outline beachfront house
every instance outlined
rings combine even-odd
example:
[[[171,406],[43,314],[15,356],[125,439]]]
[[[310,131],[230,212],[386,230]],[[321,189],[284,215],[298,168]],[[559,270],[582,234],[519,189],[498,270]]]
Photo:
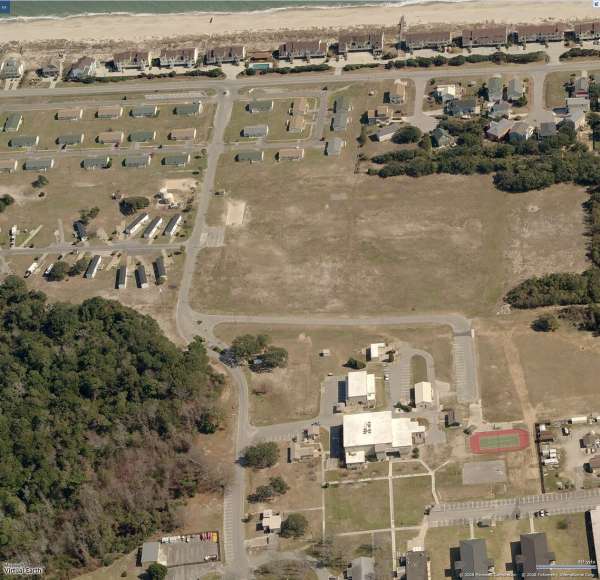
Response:
[[[3,61],[0,65],[0,79],[17,79],[21,78],[24,72],[24,64],[19,58],[15,57],[9,57]]]
[[[507,44],[508,30],[507,26],[503,25],[501,26],[489,26],[463,29],[461,37],[463,47],[468,48],[490,46],[498,46]]]
[[[308,61],[312,58],[322,58],[326,57],[328,48],[326,42],[319,40],[291,40],[280,44],[277,53],[278,59],[292,61],[295,59],[303,59]]]
[[[150,52],[146,50],[142,51],[132,50],[116,53],[113,55],[112,64],[113,69],[118,72],[122,72],[126,70],[135,70],[144,71],[152,64],[152,57]]]
[[[177,66],[188,68],[194,67],[198,60],[198,48],[194,47],[189,48],[163,49],[160,54],[159,63],[161,67],[173,68]]]
[[[370,52],[375,56],[381,56],[384,44],[384,34],[383,30],[373,30],[371,31],[349,33],[341,35],[338,42],[337,49],[338,54],[342,55],[346,55],[350,52]]]
[[[204,61],[206,65],[214,65],[219,66],[222,64],[227,63],[238,64],[246,58],[246,47],[243,45],[229,45],[231,46],[213,47],[209,48],[204,56]]]
[[[97,63],[96,58],[84,56],[79,59],[72,64],[67,76],[68,79],[73,80],[83,80],[96,77]]]
[[[588,22],[575,23],[573,33],[576,40],[578,41],[593,40],[600,39],[600,21],[588,21]]]
[[[415,50],[428,48],[438,50],[444,49],[452,44],[452,32],[448,29],[443,29],[441,30],[417,31],[404,33],[401,39],[401,46],[410,51]]]
[[[519,43],[536,42],[543,43],[557,41],[563,41],[567,27],[564,23],[557,22],[547,24],[543,23],[527,25],[521,25],[517,27],[515,34]]]

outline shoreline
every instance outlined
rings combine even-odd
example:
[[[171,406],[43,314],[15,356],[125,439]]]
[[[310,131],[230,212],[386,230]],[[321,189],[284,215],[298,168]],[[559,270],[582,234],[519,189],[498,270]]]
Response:
[[[409,4],[395,4],[359,6],[286,7],[246,12],[198,12],[148,15],[127,13],[58,17],[29,17],[21,19],[0,20],[0,36],[3,44],[16,43],[22,44],[58,40],[78,42],[100,42],[125,41],[129,43],[181,37],[203,37],[212,38],[264,32],[283,34],[287,31],[330,29],[340,30],[361,27],[389,27],[397,24],[403,15],[410,26],[447,26],[492,22],[512,24],[550,20],[557,21],[570,21],[588,18],[600,18],[600,9],[594,9],[590,0],[544,0],[501,0],[433,0],[425,3],[416,1]]]

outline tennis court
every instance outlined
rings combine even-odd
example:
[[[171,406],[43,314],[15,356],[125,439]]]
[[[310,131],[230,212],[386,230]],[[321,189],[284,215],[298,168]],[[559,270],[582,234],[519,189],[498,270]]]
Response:
[[[494,453],[520,450],[528,446],[529,440],[529,436],[527,431],[523,429],[509,429],[505,430],[478,432],[473,434],[470,439],[470,445],[472,453]]]

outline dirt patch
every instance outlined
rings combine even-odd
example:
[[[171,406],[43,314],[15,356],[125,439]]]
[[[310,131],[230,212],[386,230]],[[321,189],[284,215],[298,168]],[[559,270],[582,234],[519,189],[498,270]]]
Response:
[[[226,226],[240,226],[243,224],[245,215],[246,203],[240,200],[231,200],[233,201],[228,201],[227,205]]]

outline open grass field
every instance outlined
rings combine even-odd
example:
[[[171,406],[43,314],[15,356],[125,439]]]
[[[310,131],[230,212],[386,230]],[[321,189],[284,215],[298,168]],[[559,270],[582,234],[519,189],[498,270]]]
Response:
[[[377,532],[343,537],[337,536],[334,540],[334,546],[344,554],[344,560],[348,562],[355,558],[362,556],[374,558],[376,578],[388,578],[392,565],[391,537],[389,532]],[[335,572],[342,573],[343,569],[334,569]]]
[[[330,486],[325,493],[326,517],[326,531],[328,535],[344,532],[389,528],[390,522],[389,511],[388,480],[382,480],[338,486]]]
[[[593,76],[598,77],[600,70],[595,70],[591,69],[583,63],[578,67],[577,63],[573,62],[572,71],[556,72],[547,74],[544,83],[544,98],[546,107],[550,108],[565,107],[565,100],[568,95],[565,89],[565,84],[580,75],[583,70],[587,70],[589,76]]]
[[[130,116],[131,106],[123,101],[119,103],[123,108],[123,114],[121,118],[113,120],[102,120],[95,117],[98,106],[92,106],[88,101],[72,101],[66,108],[84,108],[83,119],[76,121],[57,120],[55,116],[58,109],[42,110],[23,110],[23,123],[18,133],[0,133],[0,150],[10,151],[9,142],[14,135],[39,135],[40,139],[38,150],[59,150],[56,140],[60,135],[85,133],[83,145],[77,147],[111,150],[111,146],[98,144],[95,140],[101,131],[123,131],[125,138],[121,148],[132,147],[127,138],[132,131],[157,131],[156,140],[148,144],[160,144],[167,145],[174,142],[169,140],[169,134],[172,129],[190,128],[194,127],[197,131],[195,142],[200,143],[206,142],[209,136],[214,112],[214,104],[204,103],[202,115],[190,117],[178,116],[173,113],[176,104],[159,104],[159,115],[154,118],[134,118]],[[13,111],[0,114],[0,123],[3,127],[6,118],[10,112],[20,112],[17,106]]]
[[[387,477],[389,472],[389,466],[388,462],[374,462],[370,463],[367,463],[365,469],[350,470],[346,469],[339,469],[327,471],[325,472],[326,480],[330,482],[347,481],[375,477]]]
[[[434,359],[437,377],[444,381],[451,381],[452,371],[451,330],[446,327],[316,327],[273,325],[222,324],[216,328],[217,337],[229,344],[236,335],[267,333],[273,343],[287,349],[289,356],[287,368],[278,370],[268,374],[258,374],[248,373],[251,397],[251,417],[254,424],[267,424],[316,416],[319,411],[321,383],[330,372],[336,375],[346,374],[348,369],[343,366],[350,357],[364,359],[363,351],[371,342],[384,342],[388,343],[405,342],[413,347],[429,351]],[[330,349],[330,357],[318,356],[322,349]]]
[[[494,189],[489,176],[432,176],[416,179],[404,176],[385,180],[354,173],[353,143],[349,142],[340,159],[329,159],[311,150],[303,161],[294,163],[266,162],[241,166],[224,157],[217,177],[217,187],[227,190],[231,200],[246,202],[244,224],[226,229],[226,246],[202,251],[191,300],[199,311],[254,314],[303,313],[352,314],[457,311],[470,315],[494,314],[504,293],[522,278],[551,271],[585,269],[584,215],[580,204],[587,198],[583,189],[567,185],[556,186],[543,191],[509,196]],[[209,217],[211,224],[224,224],[228,200],[212,199]]]
[[[430,476],[420,476],[418,477],[402,478],[394,479],[392,484],[394,496],[394,515],[396,527],[419,525],[423,518],[425,506],[433,503],[433,497],[431,493],[431,480]]]

